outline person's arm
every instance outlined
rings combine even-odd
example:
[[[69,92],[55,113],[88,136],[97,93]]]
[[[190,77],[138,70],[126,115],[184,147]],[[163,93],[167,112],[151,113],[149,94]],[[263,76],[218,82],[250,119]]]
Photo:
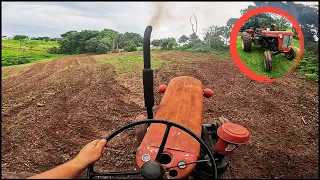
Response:
[[[92,163],[93,163],[100,159],[100,158],[104,151],[104,147],[105,147],[107,143],[105,139],[100,139],[102,140],[95,140],[89,143],[84,147],[82,149],[76,157],[69,161],[59,166],[47,171],[40,174],[35,175],[28,178],[26,179],[74,179],[78,177],[82,172],[84,170]]]

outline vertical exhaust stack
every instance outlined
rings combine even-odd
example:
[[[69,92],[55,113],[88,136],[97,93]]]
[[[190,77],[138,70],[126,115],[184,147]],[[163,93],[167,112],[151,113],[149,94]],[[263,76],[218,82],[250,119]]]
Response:
[[[145,30],[144,34],[143,45],[144,68],[143,71],[143,82],[144,96],[145,106],[147,109],[147,118],[149,119],[153,119],[153,112],[154,100],[153,81],[153,70],[151,67],[150,47],[150,40],[152,28],[152,26],[148,26]]]

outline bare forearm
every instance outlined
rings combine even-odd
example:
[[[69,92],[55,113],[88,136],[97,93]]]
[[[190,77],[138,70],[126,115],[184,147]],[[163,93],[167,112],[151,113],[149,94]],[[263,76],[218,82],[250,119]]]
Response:
[[[40,174],[27,178],[29,179],[74,179],[78,177],[86,168],[89,164],[93,163],[100,159],[106,144],[106,139],[98,139],[89,143],[84,147],[81,150],[77,156],[73,159],[57,167]]]
[[[57,167],[42,173],[28,178],[29,179],[73,179],[77,178],[86,167],[77,162],[74,158],[66,163],[63,164]]]

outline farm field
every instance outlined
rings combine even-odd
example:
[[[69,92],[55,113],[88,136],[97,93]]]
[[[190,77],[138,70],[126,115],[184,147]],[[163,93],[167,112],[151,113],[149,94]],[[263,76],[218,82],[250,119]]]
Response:
[[[2,172],[7,178],[14,177],[24,178],[33,174],[42,172],[61,164],[74,157],[85,144],[95,139],[105,137],[113,131],[129,123],[144,119],[145,115],[142,82],[142,52],[122,52],[97,55],[79,55],[15,66],[2,67]],[[209,123],[220,117],[226,118],[233,122],[245,126],[251,133],[251,139],[248,144],[240,146],[230,158],[230,165],[222,178],[299,178],[303,179],[310,178],[318,179],[318,84],[313,81],[301,78],[294,73],[274,83],[258,83],[248,78],[238,70],[231,58],[199,53],[158,51],[151,51],[152,67],[154,68],[155,112],[160,101],[162,95],[157,93],[157,88],[162,84],[168,84],[171,79],[178,76],[191,76],[201,80],[205,88],[211,88],[215,94],[209,99],[204,98],[203,122]],[[104,172],[133,170],[135,166],[135,151],[139,144],[134,137],[134,132],[130,130],[108,143],[108,148],[96,166],[97,171]],[[86,178],[85,170],[79,178]]]
[[[23,43],[22,44],[20,48],[20,41],[16,40],[2,40],[2,66],[6,66],[22,64],[28,63],[41,60],[50,60],[66,56],[67,55],[59,54],[51,54],[47,52],[48,49],[52,47],[59,47],[58,43],[54,41],[49,41],[47,42],[39,40],[28,40]]]

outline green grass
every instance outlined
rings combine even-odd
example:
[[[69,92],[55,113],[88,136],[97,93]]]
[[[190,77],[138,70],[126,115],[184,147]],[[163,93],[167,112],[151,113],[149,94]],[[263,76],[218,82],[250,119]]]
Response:
[[[318,82],[319,80],[319,66],[318,62],[319,62],[318,54],[312,51],[310,51],[307,49],[305,49],[303,56],[297,68],[297,73],[306,78]]]
[[[26,40],[29,42],[35,42],[39,45],[32,50],[39,50],[44,51],[51,47],[59,47],[59,44],[57,42],[53,41],[49,41],[47,42],[39,40]],[[20,46],[20,41],[16,40],[2,40],[2,46],[6,46],[12,48],[19,48]],[[25,48],[27,48],[28,47],[24,44],[20,47]]]
[[[107,63],[112,65],[115,67],[116,71],[121,73],[132,72],[136,71],[136,69],[143,69],[143,57],[141,56],[124,56],[126,57],[118,58],[109,58],[98,61],[102,64]],[[158,55],[152,55],[152,68],[155,69],[159,69],[162,65],[166,63],[166,61],[162,61],[160,60]]]
[[[44,60],[49,60],[66,56],[67,55],[61,54],[50,54],[46,52],[49,48],[54,47],[59,47],[58,43],[54,41],[49,41],[47,42],[39,40],[28,40],[25,42],[36,42],[37,46],[31,49],[30,49],[25,45],[27,44],[22,44],[21,49],[19,52],[20,45],[20,41],[16,40],[2,40],[2,66],[9,66],[28,63],[35,61]]]
[[[137,47],[137,51],[143,51],[143,47]]]
[[[198,53],[211,54],[215,55],[219,57],[231,57],[231,55],[229,51],[229,50],[222,51],[210,49],[210,50],[207,49],[203,50],[200,48],[196,48],[182,49],[176,48],[178,49],[171,50],[169,51],[179,52],[189,52]],[[167,51],[169,50],[158,50],[161,51]]]
[[[292,39],[294,40],[292,41],[291,46],[296,48],[297,49],[301,49],[299,48],[300,46],[299,42],[300,44],[299,40]]]
[[[287,73],[294,64],[299,54],[299,52],[297,48],[299,48],[299,41],[297,40],[293,40],[292,44],[295,48],[297,50],[297,54],[295,59],[291,60],[287,60],[284,55],[285,54],[279,54],[275,56],[272,57],[272,68],[270,72],[265,71],[264,66],[264,53],[267,49],[263,48],[259,48],[252,44],[252,47],[250,52],[245,52],[242,50],[241,43],[241,38],[237,38],[237,48],[240,58],[245,65],[257,74],[270,77],[271,78],[280,78]]]

